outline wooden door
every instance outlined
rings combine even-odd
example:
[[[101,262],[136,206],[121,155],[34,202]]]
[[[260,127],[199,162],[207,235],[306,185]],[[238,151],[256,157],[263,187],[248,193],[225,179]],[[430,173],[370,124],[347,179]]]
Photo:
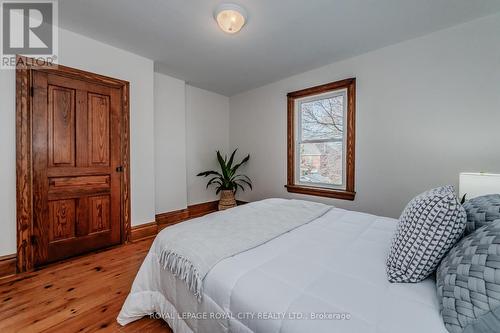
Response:
[[[32,76],[33,95],[32,100],[33,221],[34,265],[37,266],[97,249],[121,243],[121,209],[120,194],[121,178],[121,126],[122,102],[121,89],[93,82],[87,79],[63,76],[48,72],[34,70]]]

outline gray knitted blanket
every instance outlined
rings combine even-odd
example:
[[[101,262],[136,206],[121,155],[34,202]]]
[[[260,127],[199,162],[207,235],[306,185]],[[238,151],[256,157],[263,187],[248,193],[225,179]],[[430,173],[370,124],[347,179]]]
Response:
[[[333,207],[322,204],[297,200],[275,199],[269,199],[251,203],[225,211],[212,214],[164,229],[158,236],[156,242],[160,242],[161,248],[160,263],[175,276],[186,283],[189,288],[200,302],[202,296],[203,280],[208,273],[219,261],[258,246],[294,229],[312,221],[328,212]]]

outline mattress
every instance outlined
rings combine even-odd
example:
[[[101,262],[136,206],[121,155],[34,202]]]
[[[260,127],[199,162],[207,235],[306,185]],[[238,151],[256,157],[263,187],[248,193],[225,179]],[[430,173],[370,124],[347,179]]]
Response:
[[[203,300],[199,303],[184,284],[159,265],[158,259],[162,246],[162,234],[168,232],[168,227],[158,235],[137,275],[130,292],[117,319],[122,326],[146,315],[153,315],[166,321],[176,333],[193,332],[334,332],[412,333],[430,332],[443,333],[447,332],[440,317],[435,284],[432,278],[413,284],[392,284],[387,281],[385,270],[385,261],[397,222],[393,219],[334,208],[322,217],[255,248],[221,261],[205,276]]]

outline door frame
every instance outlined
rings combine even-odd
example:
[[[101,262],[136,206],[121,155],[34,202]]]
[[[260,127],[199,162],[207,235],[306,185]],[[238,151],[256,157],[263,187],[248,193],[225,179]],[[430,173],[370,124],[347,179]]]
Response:
[[[121,244],[130,242],[131,224],[130,168],[130,127],[129,82],[69,67],[44,63],[39,63],[34,59],[17,55],[16,60],[16,168],[17,252],[17,272],[32,271],[34,267],[35,240],[33,234],[33,191],[32,148],[32,104],[33,88],[32,83],[34,71],[49,73],[99,84],[121,89],[122,101],[121,156],[121,163],[123,170],[121,177],[120,197],[121,215]]]

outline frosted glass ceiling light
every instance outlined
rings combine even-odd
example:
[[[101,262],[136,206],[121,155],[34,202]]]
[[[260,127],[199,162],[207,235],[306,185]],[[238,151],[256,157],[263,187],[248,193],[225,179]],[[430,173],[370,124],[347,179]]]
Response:
[[[231,34],[238,33],[245,24],[247,17],[245,9],[239,5],[226,3],[227,4],[221,4],[215,9],[214,16],[220,28],[225,32]]]

